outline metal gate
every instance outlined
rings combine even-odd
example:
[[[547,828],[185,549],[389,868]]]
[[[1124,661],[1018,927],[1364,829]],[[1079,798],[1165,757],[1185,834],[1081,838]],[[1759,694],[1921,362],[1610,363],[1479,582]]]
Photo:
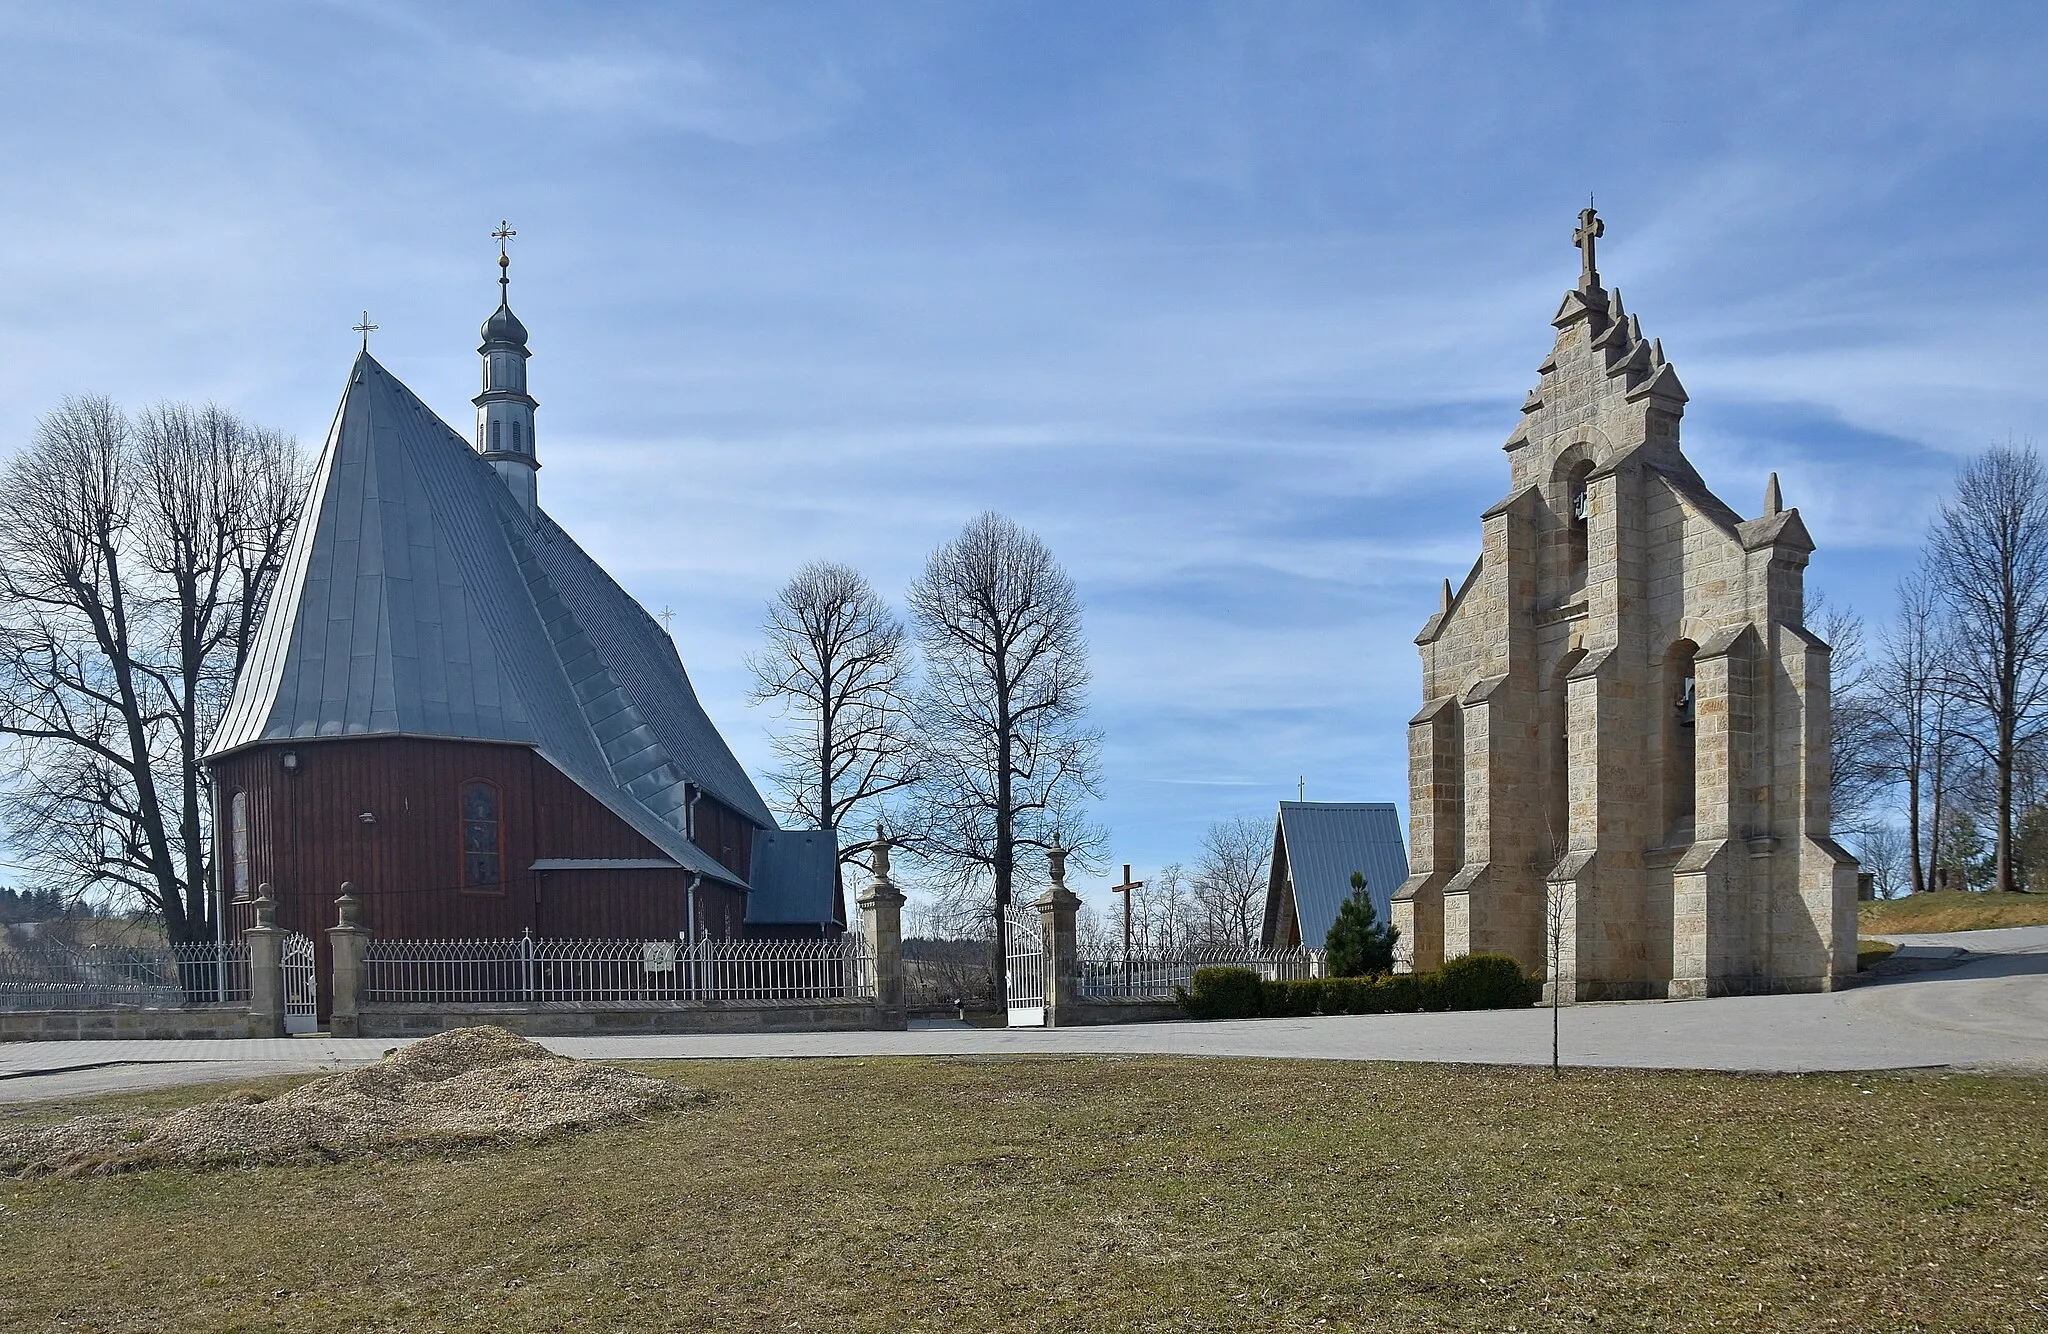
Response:
[[[1046,975],[1041,917],[1037,909],[1013,904],[1004,911],[1005,987],[1008,1027],[1042,1027],[1045,1023]]]
[[[313,940],[297,933],[287,933],[283,938],[281,964],[286,1034],[304,1034],[318,1031],[318,989]]]

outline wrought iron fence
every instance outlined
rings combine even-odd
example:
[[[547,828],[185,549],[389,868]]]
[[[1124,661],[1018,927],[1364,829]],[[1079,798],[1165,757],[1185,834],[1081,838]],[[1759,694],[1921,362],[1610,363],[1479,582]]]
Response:
[[[1079,996],[1094,999],[1154,999],[1171,997],[1176,986],[1189,987],[1194,970],[1206,967],[1236,967],[1252,969],[1268,980],[1295,980],[1325,976],[1325,950],[1314,948],[1279,950],[1228,947],[1188,951],[1171,958],[1133,958],[1095,956],[1078,960],[1077,989]]]
[[[763,940],[644,941],[555,939],[371,940],[365,953],[365,1001],[387,1003],[591,1003],[671,1005],[704,1002],[768,1004],[871,997],[874,993],[874,961],[862,934],[850,932],[835,938],[791,941]]]
[[[56,943],[0,943],[0,1010],[81,1009],[115,1007],[158,1009],[213,1002],[246,1002],[249,998],[249,954],[244,942],[71,947]]]

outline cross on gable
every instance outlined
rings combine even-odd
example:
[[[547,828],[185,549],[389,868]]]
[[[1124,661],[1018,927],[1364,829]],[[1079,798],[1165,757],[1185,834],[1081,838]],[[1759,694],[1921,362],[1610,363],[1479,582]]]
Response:
[[[364,310],[360,324],[351,327],[351,331],[357,332],[362,335],[362,350],[367,353],[367,339],[368,333],[378,330],[379,326],[370,322],[368,314]]]
[[[1579,224],[1573,234],[1573,244],[1582,250],[1582,269],[1580,290],[1589,291],[1600,286],[1595,257],[1595,244],[1598,238],[1604,235],[1604,223],[1598,216],[1594,208],[1589,206],[1581,211]]]

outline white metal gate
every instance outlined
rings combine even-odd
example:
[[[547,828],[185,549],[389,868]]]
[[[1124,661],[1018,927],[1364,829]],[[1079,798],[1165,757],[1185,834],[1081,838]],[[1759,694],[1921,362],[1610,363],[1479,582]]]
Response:
[[[286,1032],[291,1035],[317,1032],[318,993],[313,940],[297,933],[287,933],[283,939],[281,964]]]
[[[1041,916],[1035,908],[1012,904],[1004,911],[1005,989],[1008,1027],[1040,1027],[1045,1025],[1046,974]]]

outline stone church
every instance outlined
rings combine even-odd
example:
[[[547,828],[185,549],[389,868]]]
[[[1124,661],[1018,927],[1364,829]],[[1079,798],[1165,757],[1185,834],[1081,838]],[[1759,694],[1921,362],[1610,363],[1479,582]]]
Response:
[[[1760,516],[1746,519],[1711,493],[1679,447],[1687,395],[1674,368],[1595,267],[1602,222],[1588,207],[1574,235],[1582,272],[1555,314],[1556,340],[1504,446],[1512,472],[1507,496],[1483,514],[1480,558],[1419,632],[1424,704],[1409,725],[1412,863],[1392,910],[1419,970],[1467,953],[1500,952],[1542,971],[1557,940],[1556,977],[1572,1000],[1832,989],[1855,970],[1856,863],[1830,838],[1829,647],[1803,626],[1803,573],[1814,543],[1771,477]]]

